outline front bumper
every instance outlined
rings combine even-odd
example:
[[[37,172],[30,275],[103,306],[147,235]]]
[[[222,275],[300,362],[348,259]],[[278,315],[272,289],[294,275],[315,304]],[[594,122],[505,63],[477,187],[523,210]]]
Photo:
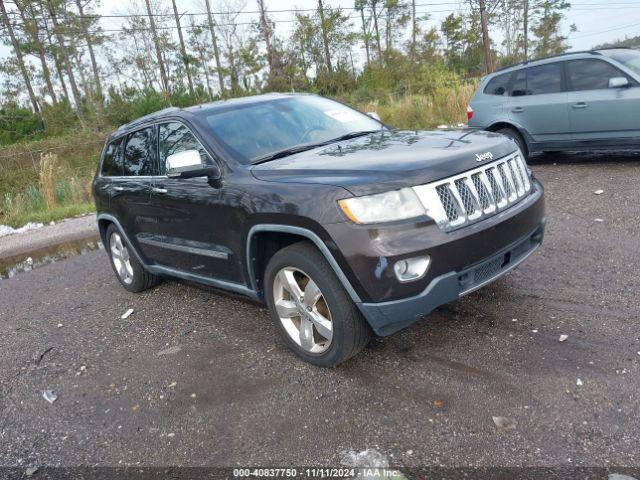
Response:
[[[500,277],[515,267],[523,261],[540,246],[543,238],[545,223],[544,219],[535,230],[490,257],[472,265],[458,272],[450,272],[434,278],[423,292],[413,297],[393,301],[377,303],[358,303],[359,308],[377,335],[384,336],[389,335],[408,326],[441,305],[455,300],[462,296],[475,290]]]

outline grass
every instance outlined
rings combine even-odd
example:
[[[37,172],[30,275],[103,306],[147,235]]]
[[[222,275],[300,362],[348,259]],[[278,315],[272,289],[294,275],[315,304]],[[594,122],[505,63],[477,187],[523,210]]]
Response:
[[[0,223],[18,227],[28,222],[47,222],[94,211],[90,188],[91,180],[97,167],[98,160],[106,133],[88,132],[70,132],[64,135],[35,141],[19,143],[0,148]],[[454,85],[434,86],[427,95],[408,95],[404,96],[382,95],[374,101],[361,102],[345,100],[363,112],[376,111],[387,124],[404,129],[432,129],[442,124],[453,125],[466,122],[466,108],[476,86],[472,83],[458,83]]]
[[[56,221],[88,213],[95,212],[95,206],[93,202],[84,202],[72,205],[58,206],[52,209],[33,211],[25,211],[11,217],[7,224],[15,228],[22,226],[30,222],[47,224],[52,221]]]
[[[440,125],[456,125],[462,123],[466,124],[466,109],[475,90],[475,85],[469,84],[462,84],[457,86],[440,89],[429,95],[408,95],[400,97],[387,96],[374,101],[353,105],[363,112],[376,111],[384,122],[395,127],[405,129],[433,129]]]
[[[92,178],[97,166],[98,159],[104,136],[95,134],[89,139],[86,133],[79,133],[74,136],[65,136],[60,138],[15,145],[0,150],[0,223],[18,228],[28,222],[40,222],[44,223],[89,212],[94,210],[90,187]]]

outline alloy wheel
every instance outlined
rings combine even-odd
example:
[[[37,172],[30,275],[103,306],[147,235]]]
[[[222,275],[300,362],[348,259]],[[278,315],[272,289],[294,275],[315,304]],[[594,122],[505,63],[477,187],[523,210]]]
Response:
[[[110,236],[109,245],[112,260],[116,271],[121,280],[126,284],[131,284],[133,281],[133,270],[129,253],[127,248],[123,243],[121,236],[115,232]]]
[[[285,267],[278,272],[273,282],[273,293],[276,312],[285,330],[292,340],[305,351],[313,353],[321,353],[327,350],[331,344],[333,333],[333,324],[330,310],[325,298],[317,284],[302,270],[292,267]]]

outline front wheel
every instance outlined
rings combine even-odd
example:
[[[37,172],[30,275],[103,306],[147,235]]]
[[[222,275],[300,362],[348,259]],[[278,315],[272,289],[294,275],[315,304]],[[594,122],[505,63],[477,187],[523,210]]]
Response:
[[[106,235],[106,246],[112,267],[121,285],[127,290],[131,292],[141,292],[155,286],[159,281],[159,277],[146,271],[130,250],[128,245],[119,231],[113,223],[107,228]]]
[[[272,319],[279,329],[285,342],[299,357],[312,364],[323,367],[333,367],[351,358],[366,346],[372,335],[370,328],[321,253],[312,244],[301,242],[282,249],[273,256],[267,266],[265,274],[265,292],[266,300]]]

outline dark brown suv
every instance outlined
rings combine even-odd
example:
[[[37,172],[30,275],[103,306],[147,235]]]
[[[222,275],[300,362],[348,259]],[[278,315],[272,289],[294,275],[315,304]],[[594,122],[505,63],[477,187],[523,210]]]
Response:
[[[121,127],[107,139],[93,187],[102,239],[121,285],[135,293],[153,286],[163,276],[193,281],[240,293],[265,302],[286,343],[302,358],[319,366],[333,366],[351,357],[364,347],[373,333],[386,336],[405,327],[442,304],[481,287],[517,265],[541,244],[545,225],[543,189],[531,174],[515,143],[501,135],[478,131],[398,131],[339,103],[318,96],[272,94],[159,112]]]

